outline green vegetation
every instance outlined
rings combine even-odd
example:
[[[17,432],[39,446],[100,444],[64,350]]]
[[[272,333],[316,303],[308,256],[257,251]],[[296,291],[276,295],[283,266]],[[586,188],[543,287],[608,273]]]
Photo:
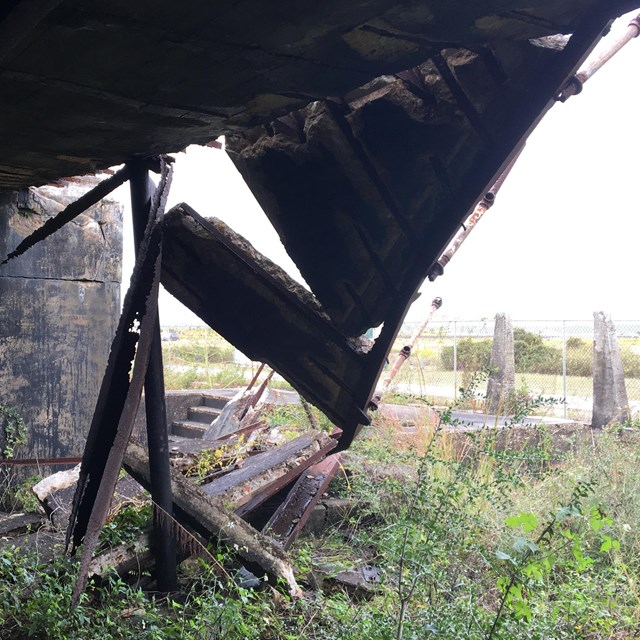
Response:
[[[0,510],[8,512],[19,511],[31,513],[37,513],[41,511],[41,507],[35,495],[32,491],[32,487],[42,479],[39,475],[33,475],[20,479],[18,477],[10,467],[0,467]]]
[[[206,327],[168,329],[166,333],[178,335],[178,340],[163,342],[163,353],[165,384],[166,389],[173,390],[229,388],[246,386],[254,374],[253,366],[234,363],[234,347],[217,333]],[[272,379],[269,386],[273,389],[291,389],[290,385],[282,379]]]
[[[320,536],[299,539],[291,552],[306,595],[294,600],[263,582],[258,589],[247,589],[236,584],[233,553],[221,548],[207,550],[181,566],[181,592],[168,599],[159,599],[117,576],[92,584],[78,608],[70,612],[69,605],[76,565],[64,559],[45,565],[6,546],[0,552],[0,638],[20,640],[28,638],[68,639],[139,638],[311,640],[402,640],[430,638],[477,640],[620,640],[636,638],[640,632],[640,474],[640,433],[635,429],[614,429],[595,438],[579,430],[555,435],[533,428],[463,432],[447,410],[441,424],[454,424],[455,430],[418,425],[417,433],[407,436],[400,425],[378,418],[350,450],[349,473],[339,474],[330,487],[331,494],[349,499],[353,507],[340,522]],[[331,574],[366,565],[379,567],[382,578],[368,594],[354,594],[328,579],[314,591],[319,570]],[[148,506],[122,510],[103,532],[103,545],[132,540],[147,523],[150,513]],[[276,411],[270,418],[275,425],[307,420],[305,413]],[[221,461],[207,460],[194,473],[199,478]],[[538,401],[524,399],[518,411],[538,411]]]
[[[16,447],[26,443],[26,426],[24,420],[21,415],[16,409],[0,404],[0,425],[3,429],[0,429],[0,442],[2,450],[2,457],[6,459],[14,456]]]
[[[516,371],[520,373],[557,374],[562,372],[562,347],[559,341],[546,340],[537,334],[516,326],[514,330],[514,350]],[[493,340],[487,338],[481,339],[466,337],[457,341],[457,366],[460,371],[477,371],[489,365]],[[592,376],[592,343],[576,337],[567,338],[566,348],[567,352],[567,375],[586,377]],[[634,352],[626,342],[621,340],[621,355],[626,376],[632,378],[640,378],[640,354]],[[442,346],[440,353],[440,362],[444,370],[451,371],[454,367],[454,350],[453,345]]]

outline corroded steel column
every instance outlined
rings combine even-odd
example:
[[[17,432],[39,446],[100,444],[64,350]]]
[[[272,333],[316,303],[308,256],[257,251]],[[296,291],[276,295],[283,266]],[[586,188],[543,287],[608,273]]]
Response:
[[[163,367],[159,319],[157,315],[145,383],[145,401],[151,489],[154,510],[156,577],[158,590],[162,592],[174,591],[177,587],[176,558],[175,544],[171,534],[172,500]],[[130,184],[134,238],[137,251],[142,240],[149,215],[153,190],[147,167],[143,163],[133,160],[127,163],[130,170]]]

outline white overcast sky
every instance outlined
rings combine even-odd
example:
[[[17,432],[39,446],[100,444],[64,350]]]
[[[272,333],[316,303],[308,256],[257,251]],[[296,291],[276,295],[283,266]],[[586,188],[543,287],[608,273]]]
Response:
[[[638,291],[640,227],[640,128],[639,124],[640,106],[640,37],[630,43],[586,84],[582,93],[563,104],[556,104],[529,138],[524,151],[496,199],[496,203],[483,218],[436,282],[423,284],[422,294],[409,313],[408,320],[419,320],[426,314],[432,297],[441,296],[444,301],[439,318],[476,319],[507,311],[515,319],[590,319],[594,310],[606,310],[616,320],[640,318]],[[168,207],[184,200],[204,216],[217,216],[251,241],[254,246],[299,279],[273,228],[224,151],[190,146],[186,153],[176,155],[175,171]],[[165,291],[161,297],[161,322],[164,326],[201,323]],[[125,257],[123,287],[127,285],[133,257],[128,209],[125,216]],[[128,207],[128,191],[121,188],[116,194]],[[622,18],[613,30],[623,29],[629,21]]]

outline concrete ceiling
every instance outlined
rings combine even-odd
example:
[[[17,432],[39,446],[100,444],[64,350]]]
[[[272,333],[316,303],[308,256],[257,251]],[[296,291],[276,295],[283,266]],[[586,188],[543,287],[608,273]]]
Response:
[[[292,0],[270,3],[263,0],[191,0],[183,3],[161,0],[6,0],[0,11],[0,188],[19,188],[95,171],[124,161],[126,157],[176,151],[192,143],[204,144],[220,136],[298,109],[318,98],[344,95],[376,77],[417,66],[446,46],[490,47],[498,43],[579,31],[588,21],[603,23],[637,3],[602,0],[485,0],[474,2],[443,0],[410,1],[366,0],[361,2]]]

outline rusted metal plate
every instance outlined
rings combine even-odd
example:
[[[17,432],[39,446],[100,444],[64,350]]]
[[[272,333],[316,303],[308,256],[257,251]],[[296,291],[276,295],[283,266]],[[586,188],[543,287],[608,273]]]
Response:
[[[279,507],[263,529],[263,533],[275,539],[284,549],[288,549],[304,527],[311,513],[340,467],[340,459],[339,454],[334,454],[311,466],[301,475],[283,503]]]

